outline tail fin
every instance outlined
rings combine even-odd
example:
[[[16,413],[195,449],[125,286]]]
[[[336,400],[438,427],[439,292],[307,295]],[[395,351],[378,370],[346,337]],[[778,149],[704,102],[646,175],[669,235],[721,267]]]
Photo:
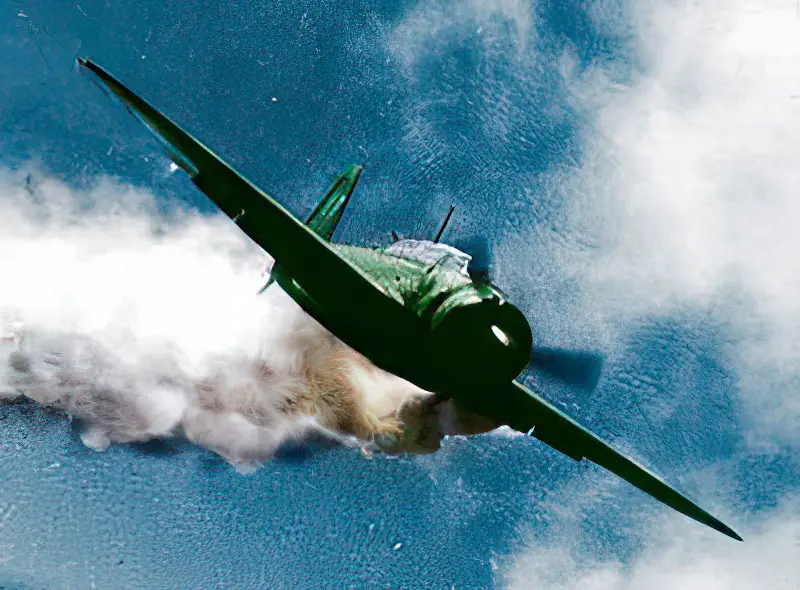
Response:
[[[320,237],[326,241],[330,241],[348,203],[362,171],[364,167],[357,165],[352,165],[337,177],[326,193],[324,197],[306,220],[306,225]],[[282,270],[277,260],[273,266],[266,284],[257,293],[262,294],[269,286],[276,282],[278,276]]]
[[[330,241],[348,203],[357,182],[363,169],[361,165],[352,165],[337,177],[326,193],[324,197],[311,214],[306,221],[306,225],[324,240]]]

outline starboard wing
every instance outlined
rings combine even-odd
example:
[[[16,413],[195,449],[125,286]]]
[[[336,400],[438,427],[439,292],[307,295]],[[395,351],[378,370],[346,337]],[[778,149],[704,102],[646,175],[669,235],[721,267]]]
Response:
[[[78,63],[96,75],[102,87],[122,102],[129,112],[149,129],[164,145],[171,158],[189,174],[195,184],[256,243],[274,258],[281,267],[306,293],[332,313],[356,322],[365,317],[365,310],[371,310],[373,324],[381,317],[396,315],[401,307],[396,301],[385,295],[383,288],[363,271],[337,253],[322,237],[306,226],[273,198],[258,188],[204,145],[130,90],[105,70],[90,60],[79,58]],[[337,187],[344,188],[343,196],[348,197],[360,170],[353,169],[351,177]]]
[[[621,453],[551,404],[534,391],[514,380],[507,395],[493,397],[490,403],[501,406],[496,409],[512,419],[510,426],[522,432],[532,431],[534,436],[557,450],[578,461],[585,458],[605,468],[656,499],[691,518],[708,526],[734,539],[743,541],[737,533],[676,490],[660,477],[633,459]]]

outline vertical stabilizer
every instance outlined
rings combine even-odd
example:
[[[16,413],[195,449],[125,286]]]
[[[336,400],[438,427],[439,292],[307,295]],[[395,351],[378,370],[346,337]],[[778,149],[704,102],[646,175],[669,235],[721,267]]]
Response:
[[[348,203],[363,169],[361,165],[352,165],[337,177],[326,193],[324,197],[311,214],[306,221],[306,225],[324,240],[330,241]]]

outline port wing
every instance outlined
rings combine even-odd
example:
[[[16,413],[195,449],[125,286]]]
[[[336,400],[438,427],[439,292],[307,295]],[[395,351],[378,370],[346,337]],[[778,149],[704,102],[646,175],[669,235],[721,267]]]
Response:
[[[711,515],[675,489],[660,477],[633,459],[619,452],[551,404],[531,389],[515,381],[511,385],[508,395],[493,397],[488,403],[496,406],[494,415],[513,416],[510,426],[525,433],[533,429],[534,436],[557,450],[578,461],[585,458],[605,468],[666,505],[734,539],[741,541],[741,537],[729,527]]]

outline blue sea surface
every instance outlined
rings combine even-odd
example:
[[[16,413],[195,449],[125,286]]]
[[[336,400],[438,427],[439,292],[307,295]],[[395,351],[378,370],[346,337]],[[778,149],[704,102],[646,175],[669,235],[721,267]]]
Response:
[[[33,163],[79,190],[102,174],[155,193],[164,209],[183,207],[215,211],[183,174],[165,174],[168,161],[153,138],[74,66],[77,55],[91,57],[194,134],[298,215],[307,215],[338,170],[356,161],[367,166],[335,240],[360,245],[388,244],[392,230],[406,237],[431,238],[452,204],[457,210],[444,240],[459,247],[483,236],[498,253],[495,280],[530,319],[538,342],[598,349],[606,358],[603,380],[595,393],[576,391],[530,375],[575,418],[643,461],[749,539],[763,534],[765,519],[790,499],[787,519],[796,518],[800,478],[796,439],[764,434],[751,403],[745,402],[730,345],[743,337],[730,325],[729,307],[681,305],[639,315],[613,336],[583,326],[576,305],[582,283],[575,273],[561,273],[563,244],[580,244],[584,236],[565,222],[572,195],[552,187],[578,173],[593,135],[593,111],[566,87],[565,70],[573,80],[602,69],[611,85],[635,85],[645,67],[633,39],[636,13],[627,3],[540,2],[335,0],[163,2],[22,0],[0,4],[0,166],[13,170]],[[249,475],[241,475],[210,451],[176,442],[113,446],[101,455],[84,447],[63,415],[23,404],[0,405],[0,588],[526,588],[516,556],[534,546],[566,552],[582,570],[594,563],[618,563],[624,572],[669,535],[697,539],[723,557],[739,549],[733,542],[666,508],[592,464],[574,462],[534,439],[500,433],[449,439],[430,457],[367,457],[349,448],[284,455]],[[590,319],[602,314],[589,296],[580,308]],[[789,379],[783,395],[797,397],[797,380]],[[547,588],[572,588],[558,577]],[[509,240],[531,248],[506,251]],[[785,588],[800,587],[799,570]],[[597,246],[586,236],[587,255]]]

